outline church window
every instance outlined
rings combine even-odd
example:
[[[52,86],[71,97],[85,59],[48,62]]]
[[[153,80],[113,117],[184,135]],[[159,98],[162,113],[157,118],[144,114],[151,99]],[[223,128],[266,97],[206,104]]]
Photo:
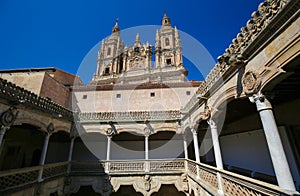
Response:
[[[171,59],[169,57],[167,60],[166,58],[166,63],[167,65],[171,65]]]
[[[138,47],[134,48],[135,53],[136,52],[139,52],[141,50],[139,49],[141,48]]]
[[[108,57],[111,53],[111,49],[110,46],[107,50],[107,55]]]
[[[188,96],[192,93],[190,91],[186,91],[186,95]]]
[[[165,46],[169,46],[170,42],[169,44],[169,38],[165,38]]]
[[[116,94],[116,98],[121,98],[121,94]]]
[[[155,93],[153,92],[151,92],[150,95],[151,97],[155,97]]]
[[[107,68],[106,66],[105,70],[105,74],[109,74],[110,71],[108,66]]]

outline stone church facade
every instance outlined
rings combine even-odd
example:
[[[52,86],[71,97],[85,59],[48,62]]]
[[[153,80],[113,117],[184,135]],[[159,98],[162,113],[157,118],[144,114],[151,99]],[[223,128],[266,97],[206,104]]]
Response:
[[[101,43],[97,59],[97,68],[89,85],[84,85],[79,77],[54,68],[11,70],[0,70],[0,195],[133,195],[299,195],[300,179],[300,127],[298,113],[300,97],[298,90],[300,86],[299,74],[300,44],[299,32],[300,26],[299,11],[300,5],[299,1],[267,0],[261,4],[224,53],[203,82],[186,81],[187,71],[184,66],[180,36],[177,29],[171,25],[171,21],[165,12],[161,22],[161,28],[155,33],[155,46],[141,42],[139,33],[131,46],[124,46],[120,29],[117,20],[110,36]]]

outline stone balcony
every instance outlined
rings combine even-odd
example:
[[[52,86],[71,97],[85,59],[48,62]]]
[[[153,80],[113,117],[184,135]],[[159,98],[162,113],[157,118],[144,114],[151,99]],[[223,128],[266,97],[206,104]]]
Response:
[[[0,194],[11,194],[40,184],[40,189],[47,189],[47,184],[58,179],[65,178],[64,182],[62,195],[74,192],[88,180],[93,181],[93,187],[95,191],[108,194],[117,190],[122,185],[133,185],[136,191],[148,195],[158,191],[161,185],[166,184],[174,184],[177,189],[186,193],[196,192],[200,194],[205,192],[206,194],[217,195],[222,192],[226,195],[294,195],[298,192],[292,192],[281,189],[277,186],[253,179],[204,164],[195,162],[187,159],[165,159],[163,160],[124,160],[102,161],[77,161],[48,164],[41,166],[4,171],[0,172]],[[105,187],[110,187],[109,190],[104,190]],[[145,186],[149,181],[149,186]]]

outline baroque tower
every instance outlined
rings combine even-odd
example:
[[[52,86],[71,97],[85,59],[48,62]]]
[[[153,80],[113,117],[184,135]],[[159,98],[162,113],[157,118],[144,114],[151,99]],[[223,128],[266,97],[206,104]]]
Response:
[[[186,80],[187,71],[184,68],[182,60],[182,48],[179,33],[176,27],[171,27],[170,19],[165,12],[161,21],[162,25],[160,29],[156,31],[154,55],[155,53],[155,61],[152,65],[153,48],[147,40],[146,44],[141,43],[139,34],[137,34],[132,46],[125,46],[120,34],[121,34],[118,24],[118,19],[112,30],[112,34],[105,40],[103,39],[100,49],[98,52],[97,69],[90,84],[92,85],[113,84],[130,84],[174,82],[182,82]]]
[[[165,11],[162,21],[162,25],[161,29],[156,31],[155,48],[155,66],[156,68],[161,67],[168,67],[172,66],[179,67],[183,67],[182,56],[182,50],[181,43],[178,31],[176,27],[172,28],[170,21],[170,20]]]

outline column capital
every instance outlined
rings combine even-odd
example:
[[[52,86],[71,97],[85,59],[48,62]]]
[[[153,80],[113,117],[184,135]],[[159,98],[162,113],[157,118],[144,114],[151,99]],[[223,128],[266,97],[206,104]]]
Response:
[[[253,94],[253,95],[249,97],[249,99],[252,103],[256,103],[257,109],[259,111],[265,110],[272,109],[272,105],[271,104],[261,92],[256,93],[258,94]]]
[[[10,126],[3,126],[2,124],[0,131],[0,135],[5,134],[6,131],[10,129]]]
[[[215,121],[211,119],[207,120],[208,125],[212,128],[217,128],[217,125]]]
[[[190,131],[195,135],[199,134],[198,133],[198,131],[194,128],[190,128]]]

